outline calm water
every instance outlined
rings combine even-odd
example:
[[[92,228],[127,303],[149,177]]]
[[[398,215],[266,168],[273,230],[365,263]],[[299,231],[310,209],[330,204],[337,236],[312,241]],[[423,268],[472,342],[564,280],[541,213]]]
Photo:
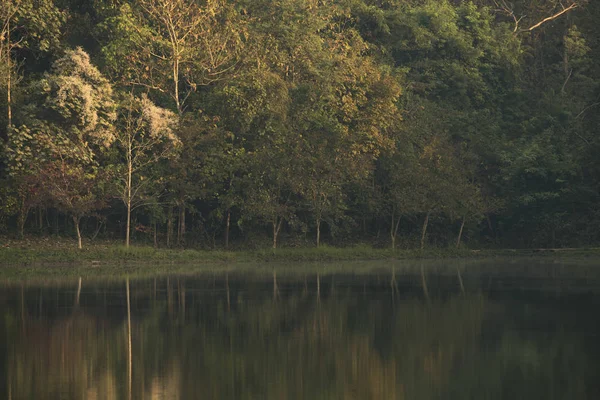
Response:
[[[0,298],[0,398],[21,399],[497,399],[600,399],[600,281],[588,277],[568,279],[563,269],[547,266],[533,275],[527,264],[504,268],[505,274],[463,270],[460,277],[452,267],[442,274],[429,270],[382,270],[370,275],[293,274],[212,274],[104,281],[82,279],[53,284],[3,283]]]

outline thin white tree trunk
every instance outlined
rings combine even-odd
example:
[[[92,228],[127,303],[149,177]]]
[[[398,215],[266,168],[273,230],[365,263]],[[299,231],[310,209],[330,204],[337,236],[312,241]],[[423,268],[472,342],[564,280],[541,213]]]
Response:
[[[82,249],[82,239],[80,229],[80,225],[79,227],[80,221],[80,217],[73,216],[73,220],[76,230],[77,237],[78,241],[78,249]]]
[[[422,230],[422,233],[420,245],[421,249],[424,249],[426,234],[427,228],[430,215],[430,211],[428,211],[425,218]]]
[[[458,236],[456,246],[458,248],[460,247],[461,239],[465,223],[465,217],[463,217],[461,225]]]
[[[319,218],[318,217],[316,223],[317,225],[316,247],[320,247],[320,235],[321,231],[320,229],[321,223],[321,219]]]

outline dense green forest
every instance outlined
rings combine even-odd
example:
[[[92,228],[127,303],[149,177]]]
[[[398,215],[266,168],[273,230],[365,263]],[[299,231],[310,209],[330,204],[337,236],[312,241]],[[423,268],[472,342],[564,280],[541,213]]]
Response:
[[[0,109],[0,233],[8,235],[71,235],[86,240],[100,238],[173,247],[241,247],[339,245],[363,242],[382,247],[464,246],[578,246],[600,243],[600,31],[600,2],[575,0],[163,0],[0,0]]]

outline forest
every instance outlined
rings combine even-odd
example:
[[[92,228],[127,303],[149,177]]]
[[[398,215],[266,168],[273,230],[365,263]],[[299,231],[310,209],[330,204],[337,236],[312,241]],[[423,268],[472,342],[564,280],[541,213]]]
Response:
[[[0,0],[0,237],[60,236],[75,238],[74,247],[96,239],[161,247],[244,248],[339,246],[362,243],[378,247],[405,248],[450,247],[495,248],[574,247],[600,244],[600,1],[577,0]]]

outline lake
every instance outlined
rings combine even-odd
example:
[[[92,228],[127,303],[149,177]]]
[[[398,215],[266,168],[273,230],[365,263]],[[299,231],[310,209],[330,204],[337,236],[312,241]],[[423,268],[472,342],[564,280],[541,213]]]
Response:
[[[130,278],[88,278],[45,281],[6,281],[0,284],[0,397],[11,400],[88,399],[530,399],[600,399],[600,287],[596,262],[541,260],[501,260],[380,263],[367,273],[340,273],[323,265],[305,269],[275,265],[255,273],[249,271],[205,272],[183,275]]]

